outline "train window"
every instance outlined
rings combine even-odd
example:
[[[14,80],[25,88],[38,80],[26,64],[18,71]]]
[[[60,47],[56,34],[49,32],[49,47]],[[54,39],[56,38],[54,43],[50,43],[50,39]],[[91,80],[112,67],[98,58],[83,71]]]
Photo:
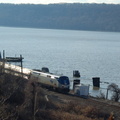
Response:
[[[33,73],[33,74],[37,74],[40,75],[40,73],[34,72]]]
[[[49,75],[46,76],[51,78],[51,76]]]

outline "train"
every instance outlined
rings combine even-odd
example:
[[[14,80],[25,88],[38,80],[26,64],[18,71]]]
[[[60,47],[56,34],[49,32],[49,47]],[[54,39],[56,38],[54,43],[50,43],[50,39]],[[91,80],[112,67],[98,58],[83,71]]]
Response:
[[[25,68],[20,69],[22,68],[19,66],[14,65],[5,63],[3,64],[1,61],[0,63],[0,67],[1,65],[4,69],[2,70],[6,73],[8,73],[13,74],[18,76],[21,75],[29,80],[34,80],[39,83],[43,86],[50,88],[52,88],[56,90],[56,91],[65,92],[63,93],[68,93],[70,90],[70,82],[68,77],[67,76],[63,76],[55,75],[54,74],[49,72],[49,69],[45,68],[42,68],[42,70],[38,70],[34,69],[33,70]]]
[[[70,85],[69,78],[66,76],[61,76],[55,75],[51,73],[40,71],[32,70],[30,74],[30,79],[34,79],[38,81],[37,82],[44,86],[46,86],[46,87],[55,89],[57,91],[67,93],[70,91]]]

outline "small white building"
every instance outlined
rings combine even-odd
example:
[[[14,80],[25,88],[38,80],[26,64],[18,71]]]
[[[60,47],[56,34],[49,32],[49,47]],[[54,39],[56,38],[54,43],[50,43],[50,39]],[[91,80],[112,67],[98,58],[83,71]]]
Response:
[[[75,85],[74,92],[75,95],[80,96],[86,98],[88,97],[89,93],[89,85],[87,85],[77,84],[79,85]]]

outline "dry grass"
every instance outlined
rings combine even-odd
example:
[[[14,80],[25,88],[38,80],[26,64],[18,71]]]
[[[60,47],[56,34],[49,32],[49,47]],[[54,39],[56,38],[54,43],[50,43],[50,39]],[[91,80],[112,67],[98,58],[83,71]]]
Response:
[[[108,116],[108,114],[102,113],[98,110],[95,108],[91,106],[82,106],[77,103],[69,102],[67,104],[59,103],[60,102],[57,103],[52,100],[47,101],[45,98],[46,93],[47,95],[46,91],[45,91],[37,85],[33,84],[33,81],[28,81],[22,78],[9,75],[5,74],[0,76],[0,120],[6,119],[4,120],[33,120],[34,118],[37,120],[104,120],[105,116],[109,117]],[[36,103],[35,105],[35,98],[37,96]],[[37,95],[35,96],[35,93],[37,93]]]

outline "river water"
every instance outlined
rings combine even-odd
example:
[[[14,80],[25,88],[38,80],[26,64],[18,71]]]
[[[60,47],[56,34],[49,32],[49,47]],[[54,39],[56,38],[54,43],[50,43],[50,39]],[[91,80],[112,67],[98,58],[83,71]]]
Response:
[[[34,69],[40,69],[43,67],[48,67],[52,73],[64,75],[68,76],[72,81],[73,70],[79,70],[81,75],[80,81],[84,84],[88,84],[92,86],[92,78],[95,77],[100,77],[101,84],[100,85],[101,88],[107,88],[107,86],[111,83],[115,83],[120,86],[120,33],[118,32],[106,32],[84,31],[62,30],[43,29],[23,28],[1,27],[0,28],[0,48],[1,54],[4,49],[6,53],[6,56],[19,56],[21,53],[24,58],[23,66],[27,68]],[[101,91],[100,90],[96,91],[92,89],[90,89],[90,93],[99,94],[97,93]]]

